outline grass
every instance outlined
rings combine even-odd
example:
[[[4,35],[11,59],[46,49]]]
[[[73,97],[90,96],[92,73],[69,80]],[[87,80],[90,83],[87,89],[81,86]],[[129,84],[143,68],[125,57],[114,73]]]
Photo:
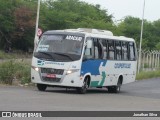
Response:
[[[160,70],[156,70],[158,71],[143,71],[138,74],[137,73],[136,80],[141,80],[145,79],[156,78],[160,77]]]
[[[6,53],[2,51],[0,51],[0,59],[13,59],[26,58],[31,58],[32,56],[32,54],[25,53],[21,51],[17,51],[12,53]]]
[[[13,83],[20,84],[30,83],[30,63],[27,62],[23,60],[24,61],[20,60],[8,60],[10,61],[1,62],[0,65],[0,83],[3,84],[7,84],[12,85]]]

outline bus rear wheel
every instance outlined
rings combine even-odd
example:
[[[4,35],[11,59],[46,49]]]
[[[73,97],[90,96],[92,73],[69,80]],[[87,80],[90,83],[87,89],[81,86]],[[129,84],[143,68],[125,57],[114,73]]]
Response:
[[[37,87],[39,91],[45,91],[47,87],[47,85],[41,84],[37,84]]]
[[[84,79],[83,86],[82,87],[78,87],[77,90],[78,93],[81,94],[85,94],[87,92],[88,86],[88,77]]]
[[[122,78],[121,76],[118,80],[118,82],[116,86],[110,86],[106,88],[108,88],[108,92],[111,93],[119,93],[121,89],[122,82]]]
[[[109,86],[108,88],[108,92],[111,93],[119,93],[120,91],[120,86]]]

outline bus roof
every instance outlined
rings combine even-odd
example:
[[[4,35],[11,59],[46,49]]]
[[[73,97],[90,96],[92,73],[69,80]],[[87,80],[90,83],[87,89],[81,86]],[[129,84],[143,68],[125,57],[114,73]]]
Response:
[[[79,35],[83,36],[86,35],[86,37],[96,37],[105,39],[109,39],[113,40],[117,39],[115,40],[128,41],[134,41],[134,40],[133,38],[129,38],[124,36],[113,36],[113,33],[111,31],[103,30],[95,29],[83,28],[79,28],[77,29],[73,29],[57,30],[53,30],[47,31],[43,34],[62,34],[67,33],[65,34],[71,33],[69,34]]]

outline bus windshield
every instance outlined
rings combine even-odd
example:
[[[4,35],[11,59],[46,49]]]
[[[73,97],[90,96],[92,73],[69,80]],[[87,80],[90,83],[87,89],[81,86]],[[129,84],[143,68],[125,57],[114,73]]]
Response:
[[[71,35],[43,35],[40,40],[40,42],[34,54],[34,58],[35,57],[39,59],[47,60],[52,61],[62,61],[60,62],[67,61],[72,61],[79,60],[81,56],[82,49],[83,47],[84,37]]]

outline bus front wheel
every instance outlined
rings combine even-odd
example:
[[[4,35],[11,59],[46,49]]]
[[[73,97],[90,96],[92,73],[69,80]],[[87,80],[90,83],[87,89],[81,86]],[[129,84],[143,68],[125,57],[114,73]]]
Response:
[[[77,90],[77,92],[81,94],[85,94],[87,92],[88,86],[88,77],[84,79],[83,86],[82,87],[78,87]]]
[[[37,87],[39,91],[45,91],[47,87],[47,85],[41,84],[37,84]]]

